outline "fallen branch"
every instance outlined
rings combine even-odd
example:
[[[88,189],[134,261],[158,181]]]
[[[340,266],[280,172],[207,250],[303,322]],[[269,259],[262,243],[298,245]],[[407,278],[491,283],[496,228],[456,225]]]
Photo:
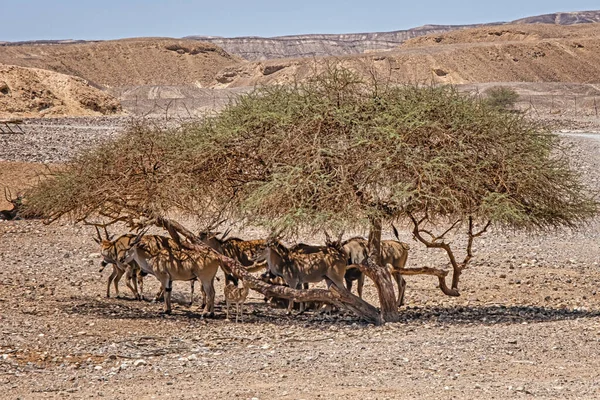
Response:
[[[370,323],[379,324],[383,323],[379,311],[373,306],[351,293],[345,288],[340,288],[333,284],[329,290],[319,289],[299,290],[279,285],[272,285],[262,281],[252,275],[238,262],[215,251],[205,244],[192,232],[179,223],[162,217],[154,219],[155,224],[171,233],[176,232],[189,240],[182,242],[183,246],[191,250],[202,251],[211,251],[218,255],[226,272],[246,281],[250,288],[268,297],[279,297],[300,302],[319,302],[331,304],[337,307],[344,307]]]

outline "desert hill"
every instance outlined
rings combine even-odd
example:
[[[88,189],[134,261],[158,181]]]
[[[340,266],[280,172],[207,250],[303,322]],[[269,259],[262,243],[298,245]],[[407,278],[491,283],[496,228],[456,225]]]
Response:
[[[432,82],[458,84],[484,82],[551,82],[594,83],[600,81],[600,24],[592,24],[569,26],[537,24],[533,25],[508,25],[489,27],[482,27],[426,36],[413,39],[394,49],[384,52],[334,58],[344,65],[362,73],[376,72],[399,83]],[[328,59],[294,59],[272,60],[250,63],[224,69],[217,77],[216,87],[236,87],[290,82],[294,79],[302,79],[326,67]]]
[[[98,89],[91,86],[84,80],[80,78],[41,69],[0,65],[0,118],[9,117],[24,117],[57,116],[67,115],[72,116],[91,116],[115,114],[121,112],[120,103],[112,96]]]
[[[212,43],[221,47],[228,52],[239,56],[246,60],[253,61],[287,58],[306,58],[330,56],[338,56],[384,50],[396,47],[407,39],[429,34],[443,33],[452,30],[473,27],[473,25],[427,25],[420,27],[390,32],[335,34],[315,34],[280,36],[271,38],[255,37],[242,37],[230,38],[199,36],[189,36],[188,38]]]
[[[596,23],[600,22],[600,11],[560,12],[529,17],[528,17],[512,21],[512,24],[532,24],[541,23],[546,24],[569,25],[589,23]]]
[[[424,35],[441,34],[446,32],[488,26],[498,26],[516,24],[548,24],[567,25],[593,23],[600,22],[600,11],[582,11],[576,12],[555,13],[529,17],[510,22],[499,22],[487,24],[465,25],[427,25],[410,29],[387,32],[336,34],[314,34],[281,36],[269,38],[259,37],[240,37],[230,38],[203,36],[188,36],[191,38],[213,43],[221,47],[231,54],[235,54],[247,60],[254,61],[282,58],[299,58],[306,57],[339,56],[353,54],[358,54],[395,48],[406,40]]]
[[[600,38],[600,24],[587,24],[563,26],[559,26],[552,24],[514,24],[510,25],[478,27],[469,29],[452,31],[437,35],[426,35],[410,39],[404,42],[396,48],[401,49],[428,46],[442,46],[450,44],[487,43],[518,42],[538,42],[544,40],[583,39]]]
[[[140,38],[111,41],[50,44],[8,44],[0,45],[0,63],[51,70],[57,72],[80,77],[103,89],[125,86],[152,85],[175,85],[188,84],[202,87],[211,83],[216,73],[223,68],[240,62],[238,58],[229,54],[215,45],[192,40]]]

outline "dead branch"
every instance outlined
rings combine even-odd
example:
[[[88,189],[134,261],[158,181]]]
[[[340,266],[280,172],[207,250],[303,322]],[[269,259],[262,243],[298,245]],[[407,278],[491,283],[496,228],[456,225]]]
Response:
[[[465,258],[459,267],[461,271],[467,268],[468,264],[473,257],[472,251],[472,247],[474,239],[483,235],[491,225],[491,221],[488,221],[484,227],[478,233],[473,233],[474,222],[472,216],[469,217],[468,237],[468,241],[466,250],[467,254]]]
[[[451,248],[447,243],[443,242],[428,241],[421,235],[422,231],[419,225],[423,220],[417,221],[413,214],[409,212],[409,217],[413,223],[413,233],[414,237],[428,248],[436,248],[445,250],[453,268],[453,278],[452,289],[449,289],[445,281],[445,276],[438,276],[440,283],[440,288],[446,295],[453,296],[459,296],[458,285],[458,281],[460,274],[460,268],[457,262]]]

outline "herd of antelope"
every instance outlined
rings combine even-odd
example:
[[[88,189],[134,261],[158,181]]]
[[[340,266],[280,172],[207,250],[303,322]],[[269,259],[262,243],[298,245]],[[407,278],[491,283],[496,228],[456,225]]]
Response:
[[[356,280],[358,294],[362,299],[365,276],[358,267],[368,256],[368,242],[364,238],[356,237],[343,241],[341,236],[334,241],[326,234],[326,244],[322,246],[299,244],[288,248],[277,239],[271,238],[264,240],[244,240],[232,237],[227,239],[228,231],[219,238],[219,233],[200,233],[199,237],[207,246],[205,250],[195,250],[179,245],[172,239],[165,236],[141,234],[125,234],[113,240],[106,231],[104,239],[97,228],[97,241],[101,246],[101,272],[109,263],[114,268],[108,279],[106,296],[110,297],[111,283],[119,297],[118,284],[124,274],[127,285],[137,299],[143,300],[143,277],[151,274],[159,280],[161,288],[154,300],[164,299],[164,313],[171,313],[171,298],[173,281],[189,281],[191,285],[191,295],[189,306],[193,303],[195,282],[200,281],[203,300],[203,316],[214,316],[215,294],[214,281],[219,268],[223,269],[225,280],[224,294],[227,307],[227,316],[229,320],[229,305],[236,304],[236,323],[243,314],[243,304],[250,289],[245,281],[240,288],[238,280],[224,270],[218,253],[237,260],[249,273],[262,272],[260,278],[268,283],[286,285],[294,289],[308,288],[308,284],[326,281],[327,285],[346,286],[349,291]],[[398,286],[398,307],[403,304],[406,283],[400,272],[405,266],[410,246],[399,241],[397,230],[393,227],[397,240],[384,240],[381,244],[381,262],[388,267]],[[288,314],[294,310],[294,301],[288,301]],[[304,304],[300,304],[300,312],[304,312]]]

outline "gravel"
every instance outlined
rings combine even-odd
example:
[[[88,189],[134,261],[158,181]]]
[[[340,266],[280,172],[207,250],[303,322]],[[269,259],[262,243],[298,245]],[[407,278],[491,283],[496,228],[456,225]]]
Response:
[[[185,304],[190,286],[185,282],[174,283],[174,315],[160,315],[162,304],[133,300],[130,291],[121,283],[121,298],[104,298],[109,268],[99,274],[99,256],[92,229],[68,224],[43,225],[40,221],[0,222],[0,392],[5,399],[34,399],[100,397],[126,399],[175,398],[294,399],[341,398],[374,399],[418,398],[434,399],[465,398],[539,398],[543,399],[600,398],[600,267],[600,222],[594,221],[577,231],[558,231],[532,235],[493,230],[475,245],[476,258],[462,277],[460,298],[444,297],[432,277],[407,277],[406,305],[401,311],[403,321],[378,327],[365,324],[344,311],[330,317],[313,312],[292,316],[263,302],[261,295],[252,291],[245,308],[244,324],[225,321],[222,275],[217,283],[217,306],[215,319],[202,319],[198,301],[189,309]],[[63,161],[80,148],[66,141],[78,136],[85,147],[112,136],[121,123],[110,119],[109,128],[90,131],[73,127],[82,121],[52,121],[57,132],[59,125],[71,125],[63,141],[35,140],[39,147],[27,154],[24,146],[16,146],[18,161]],[[570,137],[572,161],[592,189],[600,188],[600,141],[590,138]],[[447,263],[441,254],[423,249],[405,231],[402,238],[411,244],[409,266],[439,266]],[[148,276],[145,287],[146,298],[158,290],[158,282]],[[377,293],[368,280],[365,286],[366,299],[376,303]],[[0,159],[11,154],[0,146]],[[50,151],[52,146],[61,147],[56,155]]]

